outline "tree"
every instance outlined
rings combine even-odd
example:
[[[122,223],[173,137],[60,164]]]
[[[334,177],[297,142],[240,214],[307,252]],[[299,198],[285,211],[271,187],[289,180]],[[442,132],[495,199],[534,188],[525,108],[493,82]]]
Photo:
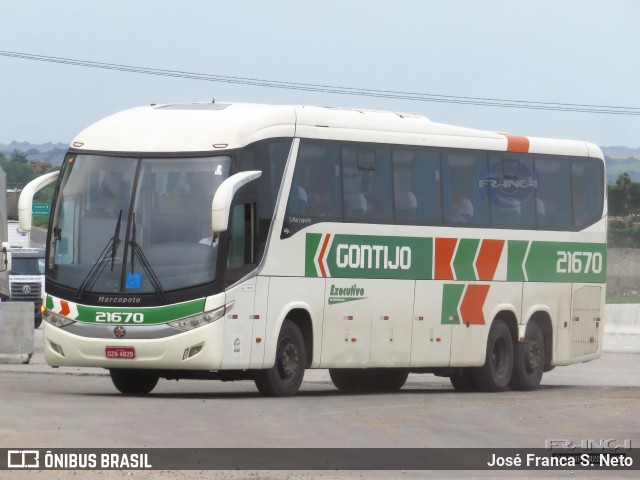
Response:
[[[26,154],[15,149],[14,150],[11,156],[11,161],[13,162],[27,164],[28,162],[27,154]]]

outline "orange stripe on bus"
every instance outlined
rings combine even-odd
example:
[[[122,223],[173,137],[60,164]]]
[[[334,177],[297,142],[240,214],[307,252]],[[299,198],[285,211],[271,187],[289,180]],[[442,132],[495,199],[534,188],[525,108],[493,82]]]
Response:
[[[479,325],[483,325],[486,323],[482,309],[484,305],[490,286],[491,285],[468,285],[459,308],[463,324]]]
[[[505,241],[503,240],[492,240],[486,239],[482,241],[476,262],[476,268],[478,275],[478,280],[493,280],[501,255]]]
[[[326,234],[325,237],[319,256],[318,261],[319,266],[322,277],[326,278],[327,277],[327,273],[324,267],[324,259],[328,244],[331,237],[331,234]]]
[[[435,238],[435,245],[434,274],[434,279],[447,280],[454,280],[453,271],[452,273],[451,263],[458,239],[454,238]]]
[[[70,312],[70,307],[68,302],[63,300],[60,301],[61,307],[59,314],[62,316],[68,316]]]
[[[507,147],[507,151],[511,152],[515,152],[526,153],[529,151],[530,143],[528,137],[506,135],[508,143]]]

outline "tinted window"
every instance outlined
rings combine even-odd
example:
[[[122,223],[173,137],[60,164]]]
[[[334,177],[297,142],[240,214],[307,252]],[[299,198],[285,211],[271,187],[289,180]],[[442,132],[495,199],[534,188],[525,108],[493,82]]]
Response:
[[[284,234],[291,234],[310,224],[322,221],[336,221],[420,225],[450,225],[470,227],[566,230],[582,229],[598,220],[602,213],[604,193],[603,166],[600,160],[595,159],[532,154],[407,146],[366,144],[309,140],[302,140],[287,209]]]
[[[417,223],[436,224],[442,221],[440,169],[440,157],[439,152],[432,149],[413,147],[393,147],[394,211],[396,223],[405,224],[413,224]]]

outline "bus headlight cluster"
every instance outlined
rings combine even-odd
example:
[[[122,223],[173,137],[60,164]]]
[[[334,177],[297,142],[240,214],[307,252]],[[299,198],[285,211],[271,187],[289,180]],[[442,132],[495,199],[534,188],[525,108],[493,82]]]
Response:
[[[69,325],[75,323],[75,321],[68,318],[55,313],[48,309],[44,309],[42,313],[44,321],[49,323],[54,326],[61,328]]]
[[[167,323],[173,327],[183,331],[188,331],[215,322],[224,316],[226,310],[226,306],[223,306],[215,310],[187,317]]]

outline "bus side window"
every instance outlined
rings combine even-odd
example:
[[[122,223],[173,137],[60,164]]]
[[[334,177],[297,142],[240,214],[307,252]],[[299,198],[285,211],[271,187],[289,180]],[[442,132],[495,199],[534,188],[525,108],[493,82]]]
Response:
[[[293,178],[290,190],[281,238],[287,238],[307,226],[319,222],[340,219],[342,214],[342,200],[340,184],[340,175],[339,152],[337,143],[308,140],[302,140],[300,145]]]
[[[241,268],[255,263],[255,233],[256,203],[246,203],[233,206],[231,212],[231,225],[229,233],[229,245],[227,263],[228,270],[242,269]],[[242,276],[241,272],[238,277]]]
[[[538,187],[536,193],[536,199],[542,200],[542,204],[536,202],[537,222],[545,222],[537,226],[541,228],[561,229],[572,227],[572,203],[570,162],[565,158],[561,158],[548,155],[536,155],[534,161],[535,169],[538,179]]]

